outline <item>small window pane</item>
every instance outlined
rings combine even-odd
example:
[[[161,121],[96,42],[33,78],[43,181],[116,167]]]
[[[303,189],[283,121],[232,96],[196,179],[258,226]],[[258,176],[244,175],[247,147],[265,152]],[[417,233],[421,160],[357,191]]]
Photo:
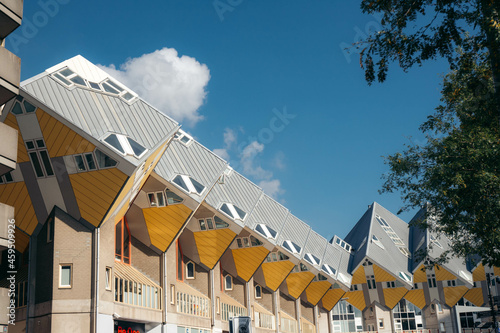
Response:
[[[84,161],[81,155],[76,155],[74,156],[76,164],[78,171],[86,171],[86,167],[84,163]]]
[[[87,164],[89,168],[89,170],[95,170],[97,169],[94,158],[92,153],[88,153],[84,155],[87,162]]]
[[[13,108],[11,112],[14,114],[18,115],[23,114],[23,111],[19,102],[15,101],[17,102],[15,103]]]
[[[223,204],[220,209],[225,213],[232,218],[234,218],[234,217],[230,210],[229,209],[228,205],[227,204]]]
[[[13,178],[11,172],[9,172],[4,175],[5,177],[6,182],[12,182],[13,180]]]
[[[26,146],[28,150],[35,149],[35,145],[34,145],[33,141],[26,141]]]
[[[74,75],[74,72],[68,68],[65,69],[59,72],[62,75],[66,77],[71,76],[73,73]]]
[[[200,221],[199,219],[200,229],[203,231],[207,230],[207,228],[204,220],[202,218]]]
[[[108,84],[117,90],[121,92],[121,91],[125,90],[122,88],[118,85],[112,81],[110,80],[108,80],[104,83]]]
[[[35,171],[37,177],[43,177],[44,175],[38,156],[36,152],[32,152],[29,154],[33,164]]]
[[[70,86],[72,83],[68,80],[62,76],[58,73],[54,74],[54,76],[65,84],[65,85]]]
[[[195,266],[193,262],[188,262],[186,266],[187,272],[187,278],[194,278],[195,272]]]
[[[43,140],[39,139],[37,141],[36,139],[36,144],[37,148],[45,148],[45,144]]]
[[[76,84],[83,86],[85,86],[86,88],[85,80],[81,77],[78,75],[75,76],[70,79],[70,80]]]
[[[261,298],[262,296],[262,291],[260,286],[256,286],[255,289],[256,298]]]
[[[117,162],[113,159],[99,150],[96,150],[95,152],[95,156],[97,160],[97,163],[100,169],[101,168],[113,167],[117,165]]]
[[[148,193],[149,202],[151,207],[157,207],[157,205],[156,198],[154,193]]]
[[[127,137],[127,139],[133,151],[135,156],[138,157],[147,149],[132,139]]]
[[[158,194],[157,192],[157,198],[158,206],[160,207],[164,207],[165,205],[164,197],[163,196],[163,192],[159,192]]]
[[[117,94],[120,92],[118,91],[111,86],[105,82],[106,83],[102,83],[102,87],[103,87],[105,91],[110,93]]]
[[[167,197],[167,204],[173,204],[180,203],[184,200],[182,198],[173,192],[169,190],[165,190],[167,191],[165,192]]]
[[[96,83],[94,82],[90,82],[90,81],[88,82],[91,87],[92,88],[97,90],[101,90],[100,86]]]
[[[214,216],[215,226],[218,229],[222,228],[226,228],[230,225],[217,216]]]
[[[31,113],[36,111],[36,107],[31,104],[25,100],[23,103],[26,111],[27,113]]]
[[[111,134],[103,140],[123,154],[125,154],[125,152],[119,141],[118,137],[114,134]]]
[[[242,248],[243,246],[241,238],[237,238],[237,244],[238,248]]]
[[[50,160],[50,159],[46,150],[43,150],[39,152],[42,159],[43,165],[44,165],[47,176],[50,176],[54,175],[54,174]]]
[[[181,175],[177,175],[173,180],[173,182],[179,186],[187,192],[189,192],[189,189],[187,185],[184,181],[184,180]]]
[[[190,140],[190,138],[184,135],[184,136],[179,140],[185,144],[187,144]]]
[[[211,218],[207,218],[206,220],[208,228],[208,229],[213,230],[214,228],[214,226]]]
[[[61,266],[61,278],[60,285],[63,286],[71,286],[71,266],[69,265],[64,265],[66,266]]]
[[[134,97],[133,95],[127,92],[128,93],[126,93],[122,96],[125,100],[129,101],[133,99]]]
[[[190,177],[190,179],[192,183],[195,188],[196,192],[199,194],[201,194],[205,188],[205,187],[195,180],[194,179]]]

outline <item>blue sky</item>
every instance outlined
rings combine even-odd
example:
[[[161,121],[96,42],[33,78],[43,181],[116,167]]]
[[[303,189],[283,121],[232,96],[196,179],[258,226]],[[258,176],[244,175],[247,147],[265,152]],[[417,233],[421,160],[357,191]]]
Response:
[[[141,75],[143,66],[166,69],[153,80],[164,87],[172,87],[174,101],[165,101],[164,94],[153,86],[146,92],[156,106],[176,119],[205,146],[227,157],[235,168],[263,188],[324,237],[345,236],[374,200],[396,213],[401,205],[399,194],[378,195],[382,182],[380,176],[388,170],[381,157],[399,151],[407,142],[424,142],[417,128],[439,103],[441,74],[448,70],[443,61],[430,62],[405,74],[396,65],[391,67],[387,83],[367,86],[356,52],[349,55],[342,49],[379,27],[378,18],[362,14],[357,1],[250,1],[246,0],[182,1],[117,2],[61,0],[25,1],[23,26],[7,39],[6,47],[22,59],[22,79],[26,79],[66,59],[80,54],[92,62],[110,68],[131,85],[145,82]],[[408,222],[413,213],[400,215]]]

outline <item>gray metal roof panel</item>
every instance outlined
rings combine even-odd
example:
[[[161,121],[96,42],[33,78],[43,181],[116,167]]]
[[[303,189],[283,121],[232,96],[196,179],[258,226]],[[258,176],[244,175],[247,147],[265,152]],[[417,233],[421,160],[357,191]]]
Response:
[[[351,274],[355,268],[359,266],[367,255],[368,249],[370,245],[370,242],[368,238],[370,234],[372,215],[373,217],[373,205],[370,205],[369,207],[360,219],[347,235],[344,240],[352,246],[355,250],[352,256],[350,256],[349,271]]]
[[[281,229],[280,235],[278,237],[277,244],[282,246],[284,241],[289,240],[301,247],[301,253],[297,254],[292,254],[296,257],[300,259],[311,228],[311,227],[304,222],[293,215],[289,214],[284,224]]]
[[[310,253],[316,256],[320,261],[319,265],[321,266],[328,242],[327,239],[320,235],[318,233],[311,229],[303,250],[302,255],[303,260],[306,253]],[[331,266],[334,267],[336,266]]]
[[[251,214],[248,218],[245,223],[250,229],[254,230],[257,224],[265,224],[277,232],[276,239],[269,239],[270,243],[276,244],[276,240],[278,239],[280,232],[288,214],[289,214],[289,210],[285,207],[280,204],[270,197],[267,194],[262,195],[254,209]]]

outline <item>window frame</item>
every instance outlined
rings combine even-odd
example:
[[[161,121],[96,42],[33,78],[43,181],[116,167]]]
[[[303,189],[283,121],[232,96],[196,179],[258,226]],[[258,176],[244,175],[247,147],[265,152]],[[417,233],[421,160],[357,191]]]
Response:
[[[254,289],[255,293],[255,299],[262,299],[262,286],[261,286],[257,284]],[[259,290],[260,295],[259,296],[257,290]]]
[[[34,139],[24,140],[25,147],[28,155],[36,178],[46,178],[55,177],[55,173],[49,153],[44,139],[42,138],[38,138]],[[37,170],[35,166],[34,161],[32,154],[35,154],[38,163],[42,172],[42,175],[38,175]],[[50,176],[45,163],[48,162],[52,173]],[[37,141],[43,141],[43,147],[38,147]],[[42,157],[42,152],[46,154],[47,160],[45,161]],[[33,144],[33,148],[28,148],[28,142],[31,142]]]
[[[139,160],[142,157],[147,153],[149,149],[145,147],[132,138],[126,135],[113,132],[108,132],[102,137],[100,141],[122,156],[132,156]],[[140,155],[136,155],[129,140],[133,140],[133,141],[144,149]],[[121,151],[106,140],[113,135],[116,137],[120,146],[123,150],[123,152]]]
[[[117,261],[127,265],[130,265],[132,261],[131,254],[131,235],[126,218],[124,217],[118,221],[115,225],[115,233],[114,231],[115,239],[115,261]],[[116,228],[118,224],[122,223],[121,232],[121,253],[117,255],[116,242]],[[128,236],[128,257],[125,257],[124,253],[124,237],[125,229],[127,230]],[[128,258],[128,263],[124,261],[124,258]],[[117,256],[121,256],[121,259],[118,259]]]
[[[106,282],[105,290],[108,291],[112,291],[113,287],[113,280],[112,267],[106,266],[105,271],[105,284]]]
[[[181,174],[175,174],[171,181],[172,185],[173,184],[183,191],[189,194],[196,194],[200,196],[205,192],[206,188],[206,186],[202,184],[202,183],[190,176]],[[202,192],[198,192],[195,187],[191,180],[195,181],[202,186],[203,186]],[[188,187],[186,188],[185,188],[180,185],[174,180],[180,177],[185,185]]]
[[[236,220],[244,221],[245,219],[248,215],[249,214],[239,207],[231,203],[225,202],[223,202],[219,207],[219,211],[220,211],[231,219]],[[223,210],[222,206],[226,206],[231,214],[228,213]],[[238,212],[239,209],[244,214],[243,218]]]
[[[224,284],[224,290],[227,291],[232,291],[233,289],[233,278],[230,274],[226,274],[224,277],[224,281],[223,286]],[[230,280],[230,285],[228,288],[228,280],[229,282]],[[229,277],[229,280],[228,279]]]
[[[71,263],[60,263],[59,266],[59,289],[71,289],[73,285],[73,264]],[[63,267],[69,267],[69,280],[70,280],[68,285],[63,285],[62,282],[62,277]]]
[[[191,260],[184,264],[185,272],[185,279],[194,280],[196,277],[196,264]],[[193,267],[192,270],[192,276],[190,276],[189,271],[189,266],[191,263]]]

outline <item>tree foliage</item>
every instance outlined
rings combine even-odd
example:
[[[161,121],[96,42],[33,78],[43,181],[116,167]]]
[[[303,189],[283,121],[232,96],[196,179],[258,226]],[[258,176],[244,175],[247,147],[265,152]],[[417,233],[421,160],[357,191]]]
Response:
[[[421,206],[427,203],[433,208],[437,223],[429,223],[423,220],[421,226],[447,235],[452,241],[452,252],[462,257],[474,254],[479,255],[484,263],[500,267],[500,137],[495,108],[493,81],[490,68],[484,55],[462,57],[456,69],[444,77],[441,102],[436,111],[419,129],[427,135],[427,142],[423,145],[413,144],[407,145],[405,150],[386,157],[386,162],[390,168],[390,172],[382,177],[386,179],[382,192],[401,191],[405,205],[402,210]]]

